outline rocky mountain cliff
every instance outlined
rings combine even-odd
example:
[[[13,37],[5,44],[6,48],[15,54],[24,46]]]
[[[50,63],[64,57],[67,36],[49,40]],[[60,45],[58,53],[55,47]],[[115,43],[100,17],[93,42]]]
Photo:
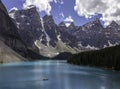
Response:
[[[4,51],[4,53],[6,53],[6,56],[9,57],[11,58],[12,57],[14,58],[12,59],[16,61],[17,59],[21,60],[24,58],[21,58],[24,57],[26,58],[26,60],[42,58],[47,58],[45,57],[44,57],[39,54],[36,53],[40,51],[38,49],[35,45],[32,49],[27,46],[25,42],[21,39],[21,36],[18,31],[19,31],[14,21],[9,16],[6,9],[2,3],[1,1],[0,4],[0,41],[1,43],[0,48],[5,49],[6,46],[6,51],[5,50],[0,50],[3,52]],[[22,57],[20,58],[21,57],[15,56],[17,55],[21,55]],[[2,59],[3,62],[5,59],[6,58],[5,56],[4,60]],[[10,61],[8,57],[8,60],[6,61]],[[14,56],[10,56],[11,55],[12,55]]]
[[[18,51],[24,51],[25,49],[25,46],[21,40],[17,31],[16,30],[17,28],[16,27],[10,18],[5,7],[4,6],[0,0],[0,62],[2,63],[7,62],[11,62],[15,61],[14,62],[20,61],[24,61],[28,60],[24,58],[18,54],[13,50],[16,50],[19,54],[20,52]],[[23,48],[24,50],[22,50]]]
[[[75,37],[71,35],[63,29],[60,29],[63,27],[59,25],[59,26],[55,24],[55,23],[52,16],[49,16],[45,15],[42,19],[39,15],[36,9],[37,8],[33,6],[32,5],[30,9],[22,10],[16,10],[14,9],[9,12],[9,14],[11,17],[15,22],[18,28],[18,31],[21,36],[22,40],[25,42],[28,47],[32,48],[33,46],[34,45],[38,47],[39,49],[39,54],[46,56],[51,58],[56,56],[60,54],[61,53],[67,52],[76,53],[80,51],[77,48],[76,42],[77,42]]]
[[[92,49],[92,47],[95,48],[102,48],[116,45],[120,43],[120,30],[119,32],[120,27],[117,23],[113,21],[110,25],[105,28],[102,26],[101,22],[97,19],[92,22],[90,22],[84,25],[79,27],[77,30],[73,32],[73,35],[76,36],[80,44],[79,43],[80,47],[82,45],[84,47],[90,46]]]
[[[75,26],[73,22],[72,22],[70,26],[67,27],[64,22],[62,22],[58,25],[55,23],[53,18],[54,17],[45,15],[44,17],[40,17],[39,13],[37,12],[36,7],[32,6],[30,6],[29,9],[20,10],[16,10],[14,9],[9,12],[10,17],[13,19],[17,26],[18,27],[18,31],[22,39],[27,46],[33,50],[33,49],[36,45],[39,51],[39,53],[37,53],[51,58],[65,52],[76,53],[82,51],[89,50],[93,50],[103,48],[120,44],[120,25],[113,21],[109,26],[105,27],[104,28],[99,19],[95,19],[95,20],[85,24],[86,25],[80,26]]]

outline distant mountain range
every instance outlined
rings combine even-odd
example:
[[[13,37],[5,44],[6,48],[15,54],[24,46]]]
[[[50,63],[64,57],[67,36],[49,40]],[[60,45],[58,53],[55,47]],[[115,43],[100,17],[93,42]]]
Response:
[[[21,10],[12,9],[9,13],[9,15],[13,20],[15,24],[16,24],[18,29],[17,29],[19,33],[21,38],[26,45],[32,50],[34,50],[34,47],[37,47],[39,51],[38,54],[40,54],[44,56],[52,58],[60,54],[65,52],[72,53],[77,53],[83,51],[90,50],[94,50],[103,48],[120,44],[120,25],[118,25],[114,20],[109,26],[105,27],[104,28],[99,19],[95,19],[95,20],[86,24],[82,26],[75,26],[73,22],[72,22],[70,26],[66,26],[64,21],[57,25],[54,21],[53,17],[51,16],[45,15],[42,19],[34,6],[30,6],[29,9],[25,9]]]

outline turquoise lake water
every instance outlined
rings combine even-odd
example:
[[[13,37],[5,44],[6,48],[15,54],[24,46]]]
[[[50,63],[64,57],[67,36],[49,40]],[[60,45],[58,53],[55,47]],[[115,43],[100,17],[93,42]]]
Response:
[[[49,60],[45,61],[27,62],[20,63],[16,63],[0,65],[0,89],[120,89],[120,72],[116,72],[105,70],[94,68],[79,66],[68,64],[64,61],[54,60],[55,61]]]

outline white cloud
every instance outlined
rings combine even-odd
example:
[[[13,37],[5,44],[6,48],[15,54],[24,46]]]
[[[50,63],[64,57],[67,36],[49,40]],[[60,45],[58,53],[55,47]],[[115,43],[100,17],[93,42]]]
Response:
[[[51,7],[50,2],[53,2],[53,0],[25,0],[25,3],[23,4],[23,8],[27,8],[28,6],[33,5],[37,7],[40,12],[43,11],[45,11],[49,16],[50,14],[50,12],[52,8]]]
[[[84,17],[89,18],[97,14],[102,14],[101,21],[102,19],[105,23],[105,25],[111,24],[109,23],[114,20],[115,21],[118,23],[120,23],[120,0],[76,0],[75,6],[74,9],[78,14],[80,16],[86,16]]]
[[[57,3],[57,0],[54,0],[55,3]]]
[[[23,7],[24,9],[29,8],[29,6],[33,5],[37,7],[40,13],[41,12],[43,11],[46,12],[49,16],[52,8],[50,4],[52,2],[62,4],[64,3],[63,0],[25,0],[25,4],[24,2]]]
[[[64,4],[63,0],[54,0],[55,3]]]
[[[69,17],[65,18],[64,22],[74,22],[74,21],[71,16],[67,16]]]
[[[70,16],[69,16],[65,18],[64,21],[66,26],[69,27],[72,21],[73,22],[74,22],[73,18]]]
[[[64,18],[64,13],[62,11],[59,15],[63,18]]]

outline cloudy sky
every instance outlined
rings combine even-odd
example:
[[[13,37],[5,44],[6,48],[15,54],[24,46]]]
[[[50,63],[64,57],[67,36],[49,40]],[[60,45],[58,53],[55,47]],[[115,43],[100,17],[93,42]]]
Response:
[[[46,15],[44,14],[53,15],[54,19],[56,23],[60,23],[62,21],[70,22],[74,22],[77,25],[82,25],[86,23],[95,19],[96,18],[100,18],[103,23],[104,21],[104,25],[106,25],[110,24],[110,22],[114,20],[115,21],[118,23],[120,23],[120,0],[2,0],[6,7],[7,7],[8,11],[12,8],[15,7],[19,9],[27,8],[28,6],[32,4],[36,6],[37,7],[39,12],[41,16],[42,16]]]

